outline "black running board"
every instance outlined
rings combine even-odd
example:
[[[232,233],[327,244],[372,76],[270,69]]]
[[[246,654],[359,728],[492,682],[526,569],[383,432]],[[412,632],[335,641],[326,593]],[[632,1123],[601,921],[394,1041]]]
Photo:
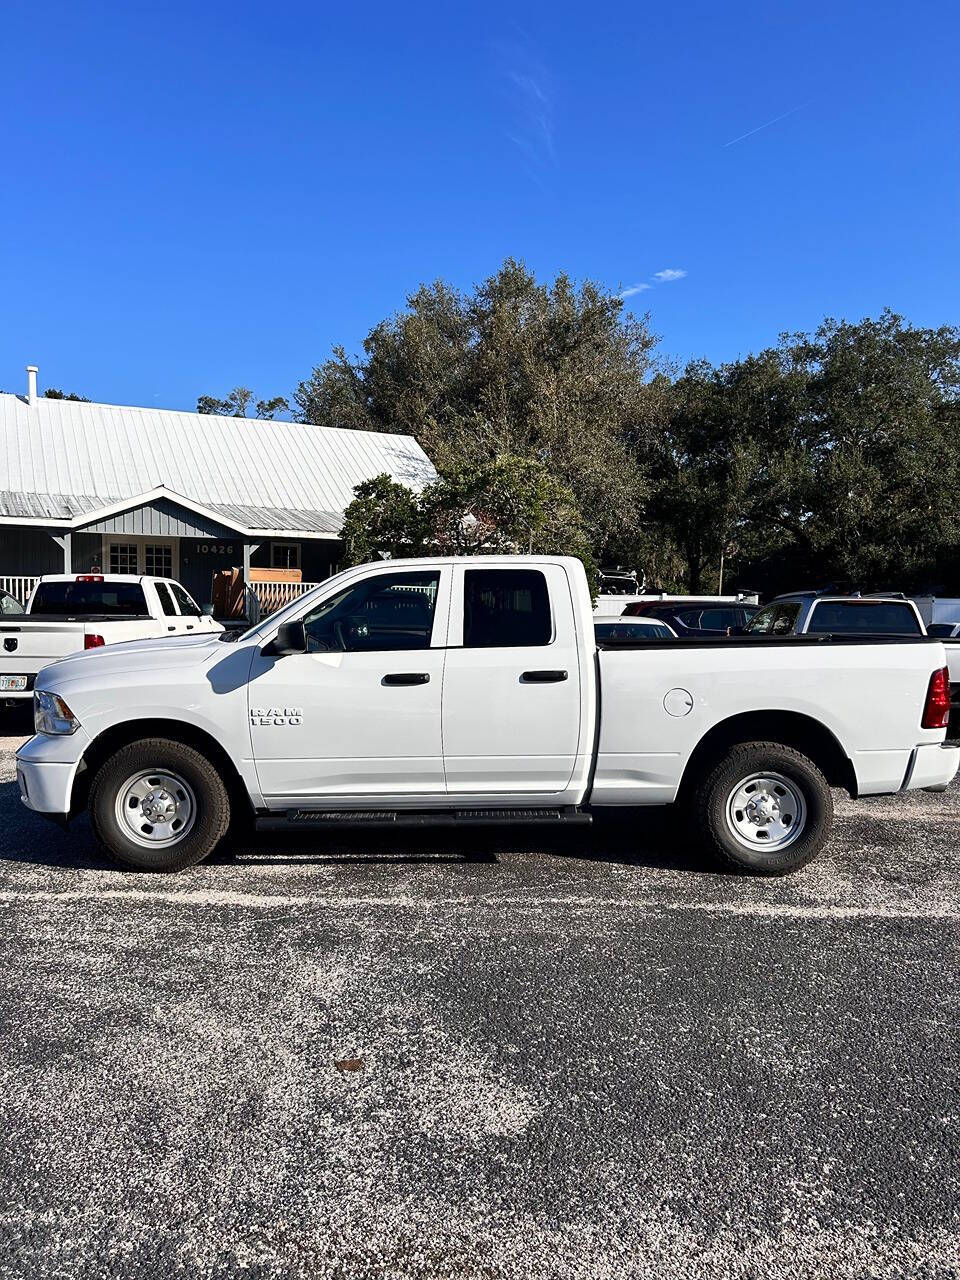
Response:
[[[297,828],[411,828],[469,826],[589,825],[592,821],[592,815],[574,807],[543,808],[492,808],[473,807],[447,810],[366,810],[292,809],[282,813],[259,815],[256,820],[256,830],[261,831],[291,830]]]

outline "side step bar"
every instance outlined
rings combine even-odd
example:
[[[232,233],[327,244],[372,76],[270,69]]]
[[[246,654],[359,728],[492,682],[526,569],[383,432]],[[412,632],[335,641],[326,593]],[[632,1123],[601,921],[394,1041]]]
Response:
[[[588,825],[592,823],[592,815],[574,807],[544,808],[474,808],[446,810],[349,810],[291,809],[282,814],[267,814],[256,817],[256,830],[261,831],[289,830],[300,828],[410,828],[496,825],[501,826],[524,825]]]

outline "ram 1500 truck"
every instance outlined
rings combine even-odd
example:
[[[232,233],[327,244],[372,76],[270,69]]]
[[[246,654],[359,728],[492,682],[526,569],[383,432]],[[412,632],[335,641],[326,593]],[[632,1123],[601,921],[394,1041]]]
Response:
[[[71,575],[44,575],[31,592],[25,613],[0,618],[0,704],[32,698],[36,673],[53,660],[81,650],[147,637],[223,631],[222,625],[202,611],[177,581],[149,576],[86,573]]]
[[[63,820],[87,806],[100,843],[122,864],[173,871],[203,860],[227,834],[232,814],[302,837],[337,824],[583,823],[601,806],[680,805],[694,813],[707,844],[736,868],[773,875],[792,870],[812,859],[830,835],[833,785],[858,796],[946,786],[957,771],[960,750],[942,745],[949,704],[942,644],[926,637],[873,640],[768,636],[715,639],[659,639],[597,644],[588,582],[579,560],[550,556],[451,558],[382,562],[345,570],[235,639],[205,635],[116,645],[64,659],[41,672],[35,695],[36,734],[16,756],[21,795],[28,808]]]

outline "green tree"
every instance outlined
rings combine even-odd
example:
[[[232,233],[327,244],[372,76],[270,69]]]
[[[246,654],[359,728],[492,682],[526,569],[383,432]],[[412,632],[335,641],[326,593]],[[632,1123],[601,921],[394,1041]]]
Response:
[[[477,467],[459,463],[441,471],[435,481],[417,493],[383,475],[356,486],[354,500],[346,510],[342,534],[351,564],[383,557],[447,554],[463,555],[509,553],[570,554],[582,558],[592,579],[596,575],[588,533],[572,492],[540,462],[507,455]]]
[[[52,388],[46,388],[43,393],[43,398],[80,402],[90,402],[88,397],[82,396],[75,393],[66,393],[60,389]]]
[[[362,357],[352,361],[341,347],[300,386],[294,396],[300,418],[329,425],[414,435],[440,470],[481,467],[504,455],[536,461],[573,492],[591,543],[600,553],[622,545],[635,536],[646,486],[634,445],[646,426],[645,379],[652,367],[654,340],[645,322],[624,315],[622,300],[590,281],[578,287],[562,274],[549,285],[540,285],[523,264],[509,259],[498,272],[467,295],[442,282],[423,286],[407,300],[407,309],[378,324],[364,341]]]
[[[278,413],[286,413],[290,411],[290,405],[286,398],[279,396],[266,400],[254,400],[254,394],[249,388],[238,386],[229,392],[226,398],[222,399],[206,395],[198,397],[196,412],[206,414],[244,418],[249,416],[248,411],[252,403],[254,409],[254,416],[258,419],[275,419]]]
[[[642,460],[653,487],[645,512],[651,563],[676,561],[682,583],[692,590],[715,589],[721,552],[733,553],[732,570],[742,584],[772,589],[829,583],[870,588],[919,585],[958,576],[944,551],[960,542],[960,528],[954,506],[943,497],[955,488],[960,457],[960,332],[953,328],[916,329],[889,312],[855,324],[826,320],[814,334],[783,335],[778,346],[716,369],[705,362],[690,364],[678,378],[657,388]]]

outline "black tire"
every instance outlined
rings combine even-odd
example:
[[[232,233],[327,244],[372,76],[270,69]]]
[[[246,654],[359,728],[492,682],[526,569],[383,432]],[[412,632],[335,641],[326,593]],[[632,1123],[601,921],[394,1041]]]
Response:
[[[89,800],[89,812],[95,836],[106,852],[123,865],[143,870],[173,872],[198,863],[210,855],[226,834],[230,823],[230,801],[227,786],[214,765],[194,748],[171,739],[151,738],[132,743],[120,749],[100,767],[91,785]],[[118,798],[130,779],[136,775],[167,772],[187,783],[192,823],[182,836],[171,835],[171,842],[153,848],[138,842],[124,828],[118,816]]]
[[[713,852],[726,864],[740,871],[769,876],[783,875],[797,870],[811,861],[829,839],[833,823],[833,797],[826,780],[813,761],[795,749],[773,742],[747,742],[732,747],[721,760],[707,770],[695,786],[695,814],[700,833]],[[737,836],[731,799],[740,784],[755,774],[777,774],[801,795],[803,804],[802,814],[797,820],[798,835],[788,835],[789,842],[780,848],[749,847]]]

